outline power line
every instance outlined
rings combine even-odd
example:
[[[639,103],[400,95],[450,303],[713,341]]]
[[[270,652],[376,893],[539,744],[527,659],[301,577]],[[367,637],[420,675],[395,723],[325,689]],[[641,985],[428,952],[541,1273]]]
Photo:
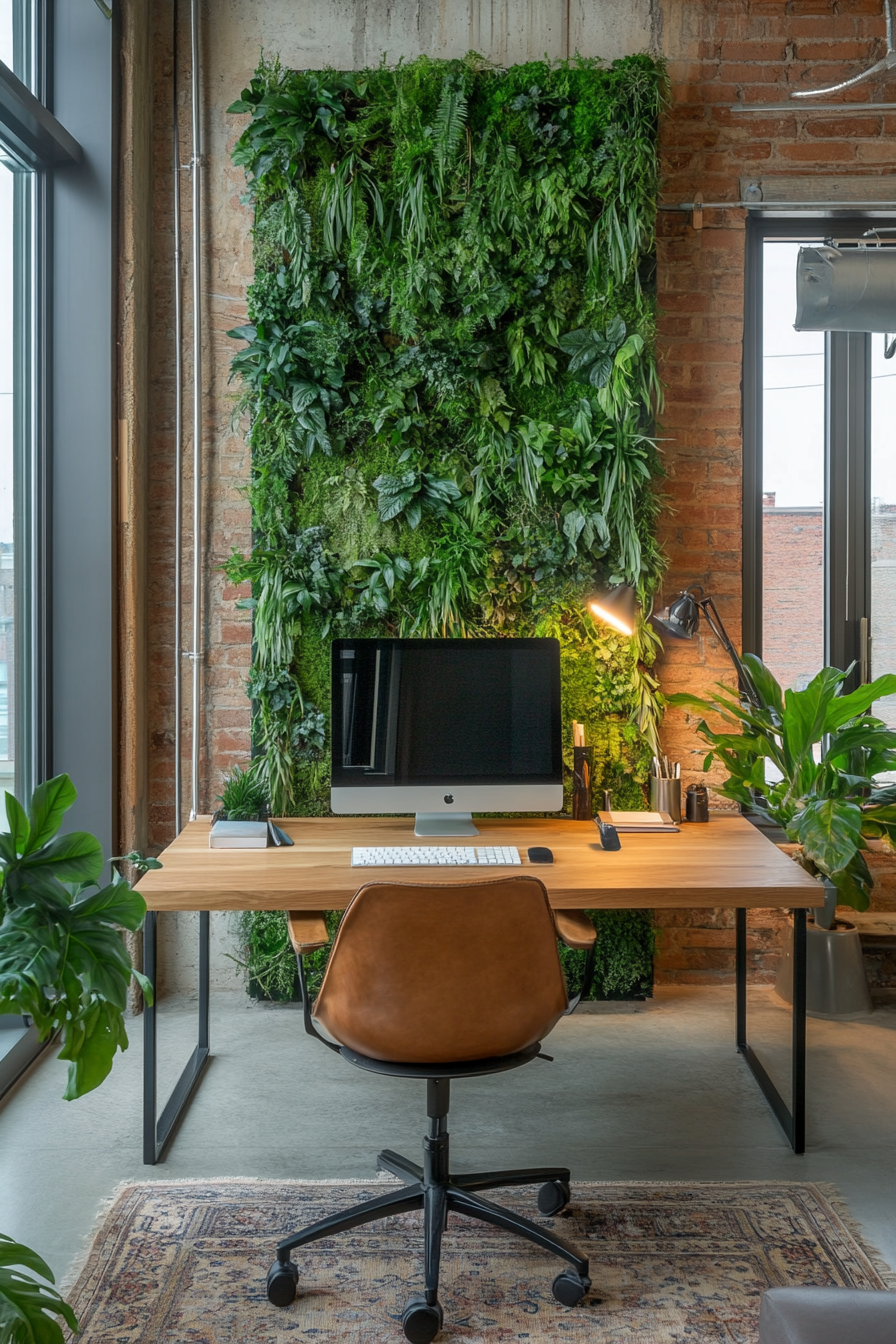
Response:
[[[821,388],[825,387],[825,382],[819,383],[795,385],[763,386],[763,392],[783,390],[799,390],[807,388]],[[872,375],[870,380],[878,380],[896,377],[896,374],[887,374],[883,375]]]

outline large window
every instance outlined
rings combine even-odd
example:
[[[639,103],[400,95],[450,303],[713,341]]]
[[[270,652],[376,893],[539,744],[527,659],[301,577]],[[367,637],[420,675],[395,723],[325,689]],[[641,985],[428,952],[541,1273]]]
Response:
[[[15,355],[18,313],[15,300],[16,184],[14,172],[0,165],[0,790],[15,790],[14,762],[15,650],[15,550],[16,420]]]
[[[73,826],[99,834],[106,854],[114,852],[114,603],[113,282],[115,27],[93,3],[48,4],[45,0],[0,0],[0,479],[0,789],[25,799],[39,780],[63,770],[73,775],[79,795]],[[29,1023],[0,1016],[0,1094],[36,1053],[36,1033]]]
[[[797,254],[801,245],[834,240],[850,248],[858,245],[873,220],[829,220],[809,223],[749,221],[744,384],[744,647],[760,653],[784,687],[802,688],[823,665],[854,666],[853,681],[896,670],[896,360],[886,360],[883,334],[794,332]],[[878,711],[896,727],[896,697],[878,706]]]

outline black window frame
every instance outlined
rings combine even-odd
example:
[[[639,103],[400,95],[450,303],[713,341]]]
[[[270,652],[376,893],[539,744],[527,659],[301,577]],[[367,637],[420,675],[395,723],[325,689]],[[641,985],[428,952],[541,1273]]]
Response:
[[[25,81],[0,62],[0,151],[24,189],[17,192],[15,230],[27,243],[28,265],[16,269],[14,300],[16,340],[15,390],[28,389],[15,399],[17,458],[15,509],[17,657],[16,790],[24,797],[45,778],[66,770],[80,791],[68,826],[97,834],[107,855],[113,853],[117,834],[117,641],[116,622],[117,550],[116,374],[118,82],[120,14],[109,19],[97,4],[54,5],[53,0],[15,0],[14,61]],[[33,1026],[0,1060],[0,1097],[23,1076],[42,1049]]]
[[[827,333],[825,347],[825,489],[824,664],[844,668],[855,663],[848,687],[856,686],[868,661],[871,585],[870,534],[870,385],[871,335],[864,333]],[[803,212],[784,215],[749,212],[746,225],[742,402],[743,407],[742,636],[744,650],[762,656],[763,642],[763,373],[763,248],[767,239],[799,239],[810,237],[858,238],[871,227],[896,227],[893,211],[843,212]]]

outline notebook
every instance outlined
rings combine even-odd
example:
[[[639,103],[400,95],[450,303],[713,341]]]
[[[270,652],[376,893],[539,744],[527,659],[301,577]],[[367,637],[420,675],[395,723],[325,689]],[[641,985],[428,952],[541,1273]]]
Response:
[[[611,823],[620,834],[641,832],[650,833],[677,833],[680,828],[666,812],[613,811],[599,811],[598,815],[599,821]]]

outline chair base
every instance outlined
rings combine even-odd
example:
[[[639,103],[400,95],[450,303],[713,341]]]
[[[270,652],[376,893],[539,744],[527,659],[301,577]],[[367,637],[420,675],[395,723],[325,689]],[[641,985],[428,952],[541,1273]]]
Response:
[[[448,1079],[428,1080],[430,1131],[423,1139],[423,1166],[387,1149],[378,1154],[377,1167],[398,1177],[404,1185],[316,1223],[277,1245],[277,1259],[268,1276],[268,1300],[285,1307],[296,1297],[298,1272],[289,1254],[301,1246],[380,1219],[421,1208],[424,1213],[424,1293],[409,1302],[402,1316],[406,1338],[414,1344],[428,1344],[440,1330],[443,1316],[437,1297],[442,1239],[449,1213],[462,1214],[519,1235],[566,1262],[567,1267],[553,1280],[554,1297],[565,1306],[576,1306],[591,1288],[588,1260],[551,1230],[480,1196],[479,1192],[511,1186],[539,1184],[538,1208],[546,1217],[558,1213],[568,1204],[570,1172],[567,1168],[547,1167],[452,1175],[448,1165],[448,1134],[444,1126],[448,1108]]]

